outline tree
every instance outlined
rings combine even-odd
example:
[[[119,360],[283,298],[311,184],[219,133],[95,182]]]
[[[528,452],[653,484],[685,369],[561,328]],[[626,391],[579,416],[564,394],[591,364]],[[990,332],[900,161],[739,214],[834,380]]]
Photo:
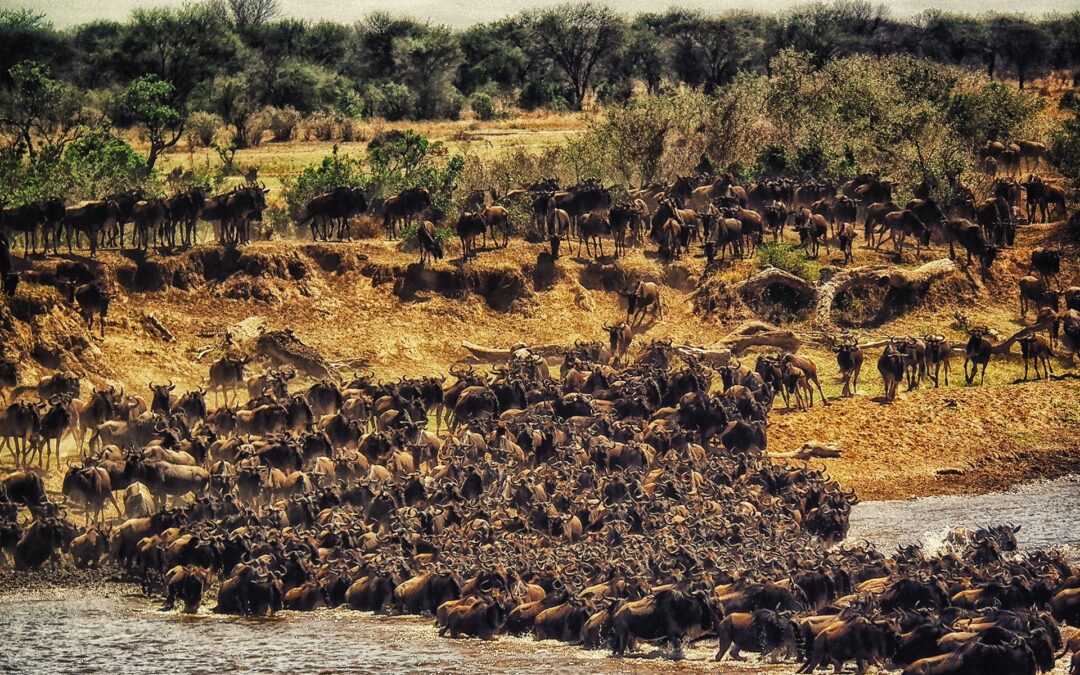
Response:
[[[49,157],[59,157],[66,145],[83,134],[87,115],[84,111],[78,94],[71,86],[53,79],[47,66],[31,61],[23,61],[11,68],[8,74],[12,83],[0,96],[0,127],[13,136],[21,147],[32,160],[40,151]]]
[[[0,86],[10,86],[9,71],[17,64],[23,61],[35,61],[55,68],[65,60],[67,45],[62,35],[56,32],[43,13],[28,9],[12,9],[0,8]]]
[[[549,59],[564,74],[570,87],[572,107],[580,110],[591,87],[600,61],[609,56],[622,45],[625,29],[624,21],[608,7],[590,2],[568,3],[545,9],[526,12],[520,19],[530,41],[527,47],[539,57]]]
[[[280,6],[278,0],[226,0],[235,26],[238,31],[243,32],[251,28],[259,27],[270,22],[274,18],[280,14]]]
[[[241,47],[224,12],[217,4],[208,3],[186,5],[177,10],[156,8],[135,10],[130,21],[126,25],[115,66],[122,81],[129,81],[151,74],[172,85],[169,105],[179,111],[183,111],[191,95],[199,85],[210,81],[216,73],[233,71]]]
[[[992,36],[995,52],[1013,64],[1017,75],[1019,88],[1023,89],[1027,81],[1045,65],[1048,53],[1049,34],[1041,25],[1033,23],[1024,17],[997,17],[992,24]]]
[[[682,80],[690,84],[703,86],[707,93],[712,93],[718,85],[726,84],[741,70],[746,68],[756,57],[760,50],[762,41],[753,33],[754,23],[753,16],[746,14],[735,14],[727,16],[711,16],[698,13],[686,13],[671,29],[675,39],[674,67]]]
[[[124,98],[125,106],[134,119],[145,126],[150,140],[150,149],[146,164],[148,170],[153,170],[157,159],[164,150],[176,144],[183,134],[185,118],[171,103],[175,96],[174,87],[170,82],[164,81],[153,75],[147,75],[132,82],[127,88]]]
[[[1069,116],[1055,133],[1053,139],[1053,154],[1054,160],[1061,174],[1070,180],[1074,189],[1080,189],[1080,99],[1074,97],[1065,104]]]

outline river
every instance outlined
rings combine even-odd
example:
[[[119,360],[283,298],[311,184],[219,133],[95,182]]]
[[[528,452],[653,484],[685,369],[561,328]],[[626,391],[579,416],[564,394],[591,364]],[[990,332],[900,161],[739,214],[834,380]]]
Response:
[[[340,609],[304,614],[284,612],[269,620],[214,616],[205,609],[195,617],[159,611],[159,603],[131,594],[131,587],[107,584],[83,591],[57,586],[0,593],[0,672],[29,673],[108,673],[118,675],[153,672],[202,673],[239,672],[264,673],[427,673],[503,672],[508,673],[614,673],[643,671],[692,672],[718,669],[710,659],[715,646],[706,642],[688,651],[688,659],[675,664],[646,649],[640,658],[613,659],[604,651],[593,652],[529,639],[501,637],[491,642],[440,639],[430,620],[413,617],[380,617]],[[866,502],[853,509],[850,539],[868,539],[887,552],[900,543],[919,541],[931,548],[939,545],[950,528],[1008,522],[1022,526],[1018,535],[1021,547],[1065,547],[1073,558],[1080,557],[1080,529],[1076,528],[1075,514],[1080,512],[1080,478],[1070,477],[1026,485],[1005,493],[974,496],[934,497],[892,502]],[[773,665],[752,661],[745,664],[724,664],[722,672],[793,672],[792,664]],[[5,567],[0,574],[15,574]]]

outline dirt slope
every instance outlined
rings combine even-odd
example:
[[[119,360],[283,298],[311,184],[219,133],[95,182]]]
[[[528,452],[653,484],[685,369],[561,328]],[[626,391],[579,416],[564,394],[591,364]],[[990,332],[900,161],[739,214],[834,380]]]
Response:
[[[626,316],[617,291],[642,278],[663,284],[664,321],[646,325],[635,338],[637,345],[658,338],[709,346],[754,312],[736,299],[730,287],[760,269],[756,260],[744,260],[705,276],[703,259],[691,256],[664,268],[650,251],[599,265],[566,252],[552,266],[545,246],[513,241],[508,249],[485,251],[462,267],[456,254],[424,271],[414,264],[418,256],[398,243],[371,240],[347,245],[286,241],[253,244],[238,253],[206,246],[166,257],[106,251],[93,261],[78,256],[25,262],[31,272],[16,298],[9,302],[2,318],[4,356],[19,360],[21,381],[28,384],[57,367],[76,369],[95,384],[114,383],[145,396],[148,382],[172,379],[181,391],[205,384],[209,365],[221,352],[227,330],[236,341],[255,336],[261,330],[288,328],[347,375],[365,367],[385,378],[406,374],[439,374],[467,355],[462,340],[499,347],[607,339],[600,325]],[[808,412],[773,415],[769,441],[775,450],[790,451],[806,440],[837,441],[844,456],[827,462],[831,474],[869,499],[1000,488],[1021,479],[1070,471],[1080,466],[1080,383],[1076,380],[1014,384],[1022,370],[1018,356],[992,361],[984,388],[962,388],[961,358],[954,359],[950,388],[903,393],[893,406],[874,401],[881,391],[872,350],[864,367],[859,396]],[[1026,273],[1031,248],[1058,241],[1061,227],[1034,226],[1022,229],[1017,247],[1004,253],[987,285],[965,273],[956,273],[886,321],[872,317],[855,331],[863,338],[942,332],[955,341],[965,337],[955,315],[1008,336],[1020,328],[1014,282]],[[88,333],[63,299],[48,284],[61,264],[85,265],[107,281],[115,292],[106,339]],[[805,352],[817,361],[828,396],[838,396],[835,360],[798,312],[778,296],[755,307],[802,334]],[[857,248],[855,265],[893,263],[892,255]],[[944,256],[941,246],[917,256],[906,250],[902,263],[909,266]],[[1077,283],[1075,254],[1067,261],[1062,283]],[[820,261],[824,266],[841,262],[834,250]],[[1070,372],[1068,361],[1054,361],[1057,372]]]

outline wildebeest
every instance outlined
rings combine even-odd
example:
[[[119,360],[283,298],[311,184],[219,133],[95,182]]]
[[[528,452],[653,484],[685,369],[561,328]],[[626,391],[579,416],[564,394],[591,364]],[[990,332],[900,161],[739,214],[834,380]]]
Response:
[[[1061,251],[1053,249],[1034,249],[1031,254],[1031,266],[1040,276],[1047,287],[1049,287],[1052,278],[1060,291],[1060,283],[1058,276],[1060,272]]]
[[[947,387],[951,360],[952,346],[950,342],[945,339],[944,335],[927,335],[924,340],[926,346],[925,357],[925,368],[927,376],[934,382],[936,389],[939,385],[939,373],[944,370],[944,382]]]
[[[77,306],[80,315],[86,323],[88,329],[92,331],[95,314],[99,318],[102,339],[105,335],[106,316],[113,296],[99,280],[90,283],[76,286],[72,281],[65,284],[69,302]]]
[[[76,206],[66,208],[64,222],[67,228],[67,245],[70,253],[72,249],[72,237],[78,233],[82,233],[86,235],[89,241],[90,253],[92,257],[96,255],[100,234],[116,224],[120,216],[119,206],[114,201],[103,200],[89,202]]]
[[[975,328],[968,331],[969,338],[965,346],[965,355],[963,364],[966,382],[968,385],[972,384],[980,365],[982,366],[980,384],[984,383],[986,367],[993,352],[993,346],[987,338],[989,331],[985,328]],[[969,374],[968,367],[970,362],[972,367]]]
[[[366,211],[369,206],[363,188],[341,186],[312,198],[306,205],[304,215],[298,222],[298,226],[309,222],[313,240],[327,240],[335,236],[340,241],[349,235],[348,219]],[[336,224],[336,233],[333,229]]]
[[[210,365],[209,384],[209,389],[214,392],[216,405],[219,390],[223,393],[226,405],[228,405],[229,395],[231,392],[235,401],[237,388],[244,382],[244,368],[251,358],[246,356],[240,357],[224,356]]]
[[[417,230],[417,244],[420,251],[420,264],[423,265],[429,259],[441,260],[444,254],[442,245],[437,236],[434,224],[430,221],[424,221],[419,226]]]
[[[859,376],[863,362],[863,354],[853,335],[845,335],[840,343],[836,348],[838,365],[843,381],[843,387],[842,396],[847,397],[852,396],[857,392]]]
[[[613,361],[616,363],[620,362],[626,356],[633,338],[633,332],[629,325],[625,322],[621,322],[614,325],[603,324],[603,328],[608,332],[609,336],[610,349]]]
[[[1060,292],[1049,289],[1043,281],[1033,276],[1025,276],[1018,281],[1021,320],[1025,318],[1030,305],[1034,305],[1036,311],[1045,308],[1049,308],[1057,311],[1060,306]]]
[[[153,198],[146,200],[140,201],[133,205],[132,212],[133,231],[132,238],[133,246],[146,250],[151,244],[152,239],[158,246],[175,245],[175,229],[166,227],[170,220],[167,201],[161,199]],[[121,242],[123,237],[121,232]]]
[[[81,502],[85,509],[87,523],[92,521],[96,523],[100,522],[107,502],[111,501],[119,516],[121,512],[119,505],[112,493],[112,487],[110,477],[107,470],[98,466],[71,466],[65,475],[62,487],[63,494],[70,499]]]
[[[635,640],[663,640],[671,645],[673,658],[682,658],[684,638],[689,635],[699,634],[715,629],[719,621],[719,611],[715,604],[704,591],[684,589],[676,586],[659,591],[643,599],[622,603],[612,612],[613,653],[620,656],[633,647]]]
[[[879,240],[875,248],[880,248],[886,241],[893,240],[894,248],[898,256],[902,255],[904,239],[910,234],[916,240],[917,254],[921,253],[921,248],[930,244],[930,230],[913,211],[905,209],[900,211],[895,211],[886,215],[883,222],[883,227],[889,231],[887,236]]]
[[[395,239],[397,235],[397,224],[402,221],[406,227],[411,223],[411,219],[432,206],[432,199],[429,191],[425,188],[415,187],[401,191],[398,195],[387,198],[383,204],[384,216],[384,226],[390,239]]]
[[[627,300],[627,315],[626,322],[632,326],[644,319],[646,310],[648,310],[654,320],[663,320],[663,313],[661,297],[659,287],[656,283],[652,282],[639,281],[632,291],[620,291],[619,294]]]
[[[507,209],[501,206],[496,205],[486,207],[481,213],[481,217],[485,225],[484,239],[486,247],[486,238],[489,233],[496,246],[507,247],[510,229],[509,213]],[[498,236],[498,230],[502,230],[503,241],[499,245]]]
[[[982,278],[985,278],[998,253],[998,248],[990,243],[981,228],[965,219],[950,219],[945,222],[943,229],[944,236],[948,240],[950,259],[955,259],[954,243],[958,243],[965,249],[967,256],[965,267],[970,266],[973,255],[979,258]]]
[[[1043,374],[1048,378],[1054,372],[1050,363],[1050,358],[1053,354],[1048,338],[1040,334],[1029,334],[1018,338],[1024,363],[1024,380],[1028,379],[1029,362],[1033,360],[1036,379],[1040,379],[1039,368],[1040,361],[1043,366]]]
[[[891,341],[884,349],[878,360],[877,366],[883,382],[885,401],[890,402],[895,400],[898,386],[903,379],[906,368],[903,354],[898,351]]]
[[[455,228],[461,242],[462,250],[462,261],[466,261],[471,255],[475,255],[476,238],[485,233],[485,224],[480,214],[472,212],[463,212],[460,216]]]

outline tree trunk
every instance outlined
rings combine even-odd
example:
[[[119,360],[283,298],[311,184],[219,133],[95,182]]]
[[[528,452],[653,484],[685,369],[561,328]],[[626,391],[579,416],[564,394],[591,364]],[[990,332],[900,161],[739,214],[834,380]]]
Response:
[[[875,266],[861,267],[844,270],[816,288],[816,297],[813,323],[816,328],[832,332],[835,328],[832,315],[832,307],[837,296],[844,291],[857,286],[872,284],[880,286],[887,286],[893,289],[924,292],[932,282],[953,272],[957,269],[954,262],[946,258],[927,263],[913,270],[894,266]]]

